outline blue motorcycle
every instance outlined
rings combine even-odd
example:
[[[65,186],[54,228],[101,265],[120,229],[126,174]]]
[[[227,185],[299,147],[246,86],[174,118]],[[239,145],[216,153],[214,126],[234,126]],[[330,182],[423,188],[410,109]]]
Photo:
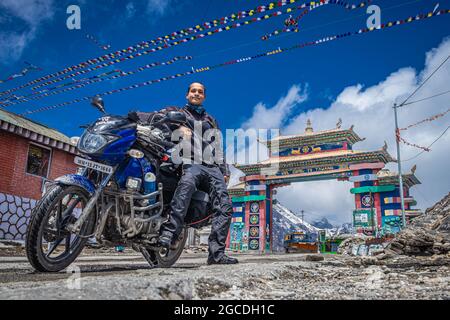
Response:
[[[186,243],[188,227],[200,228],[210,224],[210,208],[208,195],[200,190],[193,195],[185,221],[185,227],[178,239],[168,250],[158,245],[159,230],[162,224],[168,219],[169,205],[180,175],[181,168],[171,162],[170,154],[174,144],[167,139],[171,135],[164,131],[164,126],[153,126],[147,121],[141,124],[139,119],[128,116],[112,116],[104,115],[88,127],[79,139],[77,146],[80,156],[75,157],[75,162],[79,167],[76,174],[70,174],[60,177],[46,187],[46,191],[33,210],[26,236],[26,251],[28,260],[37,271],[46,272],[57,272],[66,268],[78,257],[89,239],[94,239],[98,244],[112,247],[121,246],[129,246],[142,254],[151,267],[170,267],[178,260]],[[185,122],[185,116],[180,112],[172,112],[164,120],[175,126]],[[94,98],[91,103],[105,115],[104,102],[99,98]],[[148,125],[148,134],[143,136],[138,135],[138,125]]]

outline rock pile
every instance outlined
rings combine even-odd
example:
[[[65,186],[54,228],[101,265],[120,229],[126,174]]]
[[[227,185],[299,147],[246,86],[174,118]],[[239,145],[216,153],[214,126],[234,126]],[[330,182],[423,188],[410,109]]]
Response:
[[[450,193],[446,197],[437,203],[431,208],[427,209],[425,215],[417,218],[408,227],[401,231],[387,247],[385,251],[387,253],[403,255],[444,255],[450,252]]]
[[[444,255],[449,254],[450,250],[450,192],[446,197],[427,210],[423,216],[415,218],[409,226],[397,234],[392,240],[376,245],[368,245],[374,238],[362,235],[358,235],[345,239],[340,245],[337,252],[342,255],[363,256],[379,256],[378,259],[383,259],[388,256],[404,255],[411,256],[425,256]]]
[[[184,249],[184,253],[190,254],[203,253],[208,252],[208,246],[204,246],[201,245],[197,246],[191,246],[187,247]]]
[[[338,254],[347,255],[356,255],[354,251],[354,248],[356,248],[361,245],[365,244],[366,240],[368,237],[364,235],[356,235],[352,237],[349,237],[343,241],[341,243],[338,248],[337,252]]]

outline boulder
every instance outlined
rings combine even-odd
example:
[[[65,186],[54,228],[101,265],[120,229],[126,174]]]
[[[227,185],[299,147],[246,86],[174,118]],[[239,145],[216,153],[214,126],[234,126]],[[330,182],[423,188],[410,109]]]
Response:
[[[398,234],[387,247],[385,251],[394,252],[399,255],[408,255],[412,256],[417,255],[444,255],[450,253],[450,194],[444,198],[426,211],[425,215],[414,219],[412,223]]]

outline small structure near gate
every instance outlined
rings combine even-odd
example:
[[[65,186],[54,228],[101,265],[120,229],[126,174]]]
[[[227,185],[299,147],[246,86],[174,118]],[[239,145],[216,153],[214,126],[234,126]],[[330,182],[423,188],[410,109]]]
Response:
[[[42,194],[44,183],[64,174],[75,172],[74,156],[76,155],[76,148],[70,142],[69,138],[57,131],[40,124],[4,110],[0,110],[0,239],[15,240],[23,240],[31,211]]]
[[[245,175],[240,184],[231,188],[229,192],[232,199],[234,212],[227,247],[236,250],[246,246],[250,250],[262,252],[272,251],[272,207],[276,189],[297,182],[327,180],[349,181],[354,183],[354,187],[350,191],[355,197],[355,209],[353,213],[353,225],[356,232],[369,235],[390,234],[398,232],[402,222],[398,174],[392,173],[384,169],[386,164],[395,161],[387,151],[387,144],[375,151],[358,151],[353,149],[354,144],[364,140],[355,133],[353,125],[348,129],[341,129],[342,121],[338,121],[336,129],[314,132],[309,119],[304,134],[277,137],[264,143],[269,150],[269,159],[253,165],[236,165]],[[411,209],[416,203],[408,189],[421,182],[415,177],[415,166],[410,173],[403,176],[407,221],[421,214],[420,210]],[[275,173],[268,170],[273,167],[277,168]],[[244,235],[249,235],[245,242]]]
[[[290,234],[286,234],[284,238],[284,248],[286,253],[294,252],[295,253],[318,253],[319,248],[317,240],[317,237],[312,237],[309,234],[302,231],[298,231]]]

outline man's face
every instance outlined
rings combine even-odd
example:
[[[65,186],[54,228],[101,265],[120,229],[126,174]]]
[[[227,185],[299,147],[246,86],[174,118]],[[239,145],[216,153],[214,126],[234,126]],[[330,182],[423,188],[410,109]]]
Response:
[[[202,105],[205,99],[205,91],[203,85],[199,83],[192,83],[190,87],[189,91],[186,97],[188,101],[191,105]]]

